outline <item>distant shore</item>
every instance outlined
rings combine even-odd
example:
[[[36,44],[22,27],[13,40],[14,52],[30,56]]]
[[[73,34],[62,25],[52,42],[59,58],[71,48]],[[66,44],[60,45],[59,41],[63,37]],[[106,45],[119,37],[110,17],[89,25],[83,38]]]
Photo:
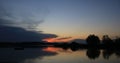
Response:
[[[27,48],[40,47],[54,47],[67,48],[75,48],[86,49],[90,48],[103,49],[119,49],[120,47],[120,45],[117,44],[116,46],[116,44],[108,45],[103,44],[95,45],[82,44],[74,42],[68,43],[50,43],[44,42],[46,43],[40,42],[23,42],[19,43],[15,42],[17,43],[11,42],[0,42],[0,48],[5,48],[9,47],[7,48],[12,47],[20,47]]]

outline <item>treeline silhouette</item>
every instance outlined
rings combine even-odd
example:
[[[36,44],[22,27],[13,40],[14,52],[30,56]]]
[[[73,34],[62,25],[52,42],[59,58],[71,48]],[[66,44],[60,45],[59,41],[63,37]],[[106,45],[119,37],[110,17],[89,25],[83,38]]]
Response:
[[[117,38],[112,40],[108,35],[103,35],[101,42],[99,38],[100,37],[93,35],[89,35],[86,40],[88,45],[92,47],[92,48],[87,48],[86,56],[87,54],[88,58],[93,59],[94,59],[98,58],[101,52],[99,51],[102,50],[103,58],[105,59],[109,59],[110,56],[114,54],[118,57],[120,57],[120,39],[118,36]],[[93,47],[94,47],[95,48],[93,48]]]
[[[118,36],[117,38],[112,40],[108,35],[103,35],[101,42],[99,38],[99,37],[93,34],[94,35],[89,35],[86,40],[88,45],[92,47],[94,47],[95,45],[95,47],[108,48],[119,48],[120,46],[120,38]]]
[[[55,43],[41,42],[18,42],[20,43],[14,42],[0,42],[0,47],[44,47],[51,46],[65,48],[74,48],[72,49],[76,48],[85,49],[91,48],[102,49],[119,49],[120,47],[120,39],[118,36],[117,38],[112,40],[111,37],[110,39],[108,35],[104,35],[101,41],[99,38],[99,37],[93,34],[94,35],[89,35],[86,39],[87,44],[83,44],[76,42],[62,43],[63,42],[59,43]]]
[[[77,48],[86,49],[90,48],[103,49],[119,49],[120,47],[120,39],[118,36],[117,38],[112,40],[111,37],[110,39],[108,35],[104,35],[101,41],[99,38],[99,37],[93,34],[94,35],[89,35],[86,39],[87,44],[83,44],[75,42],[67,43],[63,43],[54,45],[54,46],[59,47],[64,47],[68,48],[66,47]]]

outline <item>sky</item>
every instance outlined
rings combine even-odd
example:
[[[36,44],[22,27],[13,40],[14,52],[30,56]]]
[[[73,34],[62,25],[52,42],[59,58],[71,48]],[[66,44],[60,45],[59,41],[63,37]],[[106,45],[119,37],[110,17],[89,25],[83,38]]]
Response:
[[[120,23],[120,1],[118,0],[0,0],[0,19],[1,23],[0,25],[16,27],[22,28],[26,30],[31,30],[35,32],[37,31],[41,31],[40,33],[41,35],[41,32],[45,34],[52,34],[56,36],[57,37],[61,37],[54,40],[59,40],[60,38],[70,37],[73,39],[86,39],[86,37],[90,34],[94,34],[99,36],[100,37],[107,34],[108,35],[112,38],[117,37],[115,36],[120,36],[120,31],[119,27]]]

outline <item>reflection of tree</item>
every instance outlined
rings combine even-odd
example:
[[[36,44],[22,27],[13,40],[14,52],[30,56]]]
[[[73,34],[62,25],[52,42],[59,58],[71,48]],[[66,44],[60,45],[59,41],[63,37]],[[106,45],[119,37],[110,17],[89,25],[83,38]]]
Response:
[[[69,45],[72,45],[70,47],[72,51],[76,51],[79,50],[79,44],[75,42],[73,42]]]
[[[86,55],[89,57],[87,58],[94,59],[98,58],[100,54],[100,50],[96,49],[88,49],[86,53]]]
[[[103,55],[104,59],[109,59],[109,57],[115,52],[112,50],[103,50]]]
[[[117,51],[115,52],[116,56],[120,58],[120,51]]]
[[[63,50],[68,50],[70,48],[66,47],[62,47]]]
[[[76,47],[71,47],[72,52],[73,51],[76,51],[80,49]]]

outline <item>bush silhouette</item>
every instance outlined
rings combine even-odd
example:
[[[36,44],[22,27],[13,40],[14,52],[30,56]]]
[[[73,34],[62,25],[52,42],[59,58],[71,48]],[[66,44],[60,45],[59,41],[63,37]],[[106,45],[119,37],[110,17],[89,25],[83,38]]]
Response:
[[[115,44],[118,45],[120,45],[120,38],[116,38],[115,40]]]
[[[88,45],[99,45],[100,44],[100,40],[98,36],[93,35],[89,35],[86,40]]]
[[[102,39],[102,43],[105,45],[113,45],[113,40],[111,38],[110,39],[108,35],[104,35]]]

